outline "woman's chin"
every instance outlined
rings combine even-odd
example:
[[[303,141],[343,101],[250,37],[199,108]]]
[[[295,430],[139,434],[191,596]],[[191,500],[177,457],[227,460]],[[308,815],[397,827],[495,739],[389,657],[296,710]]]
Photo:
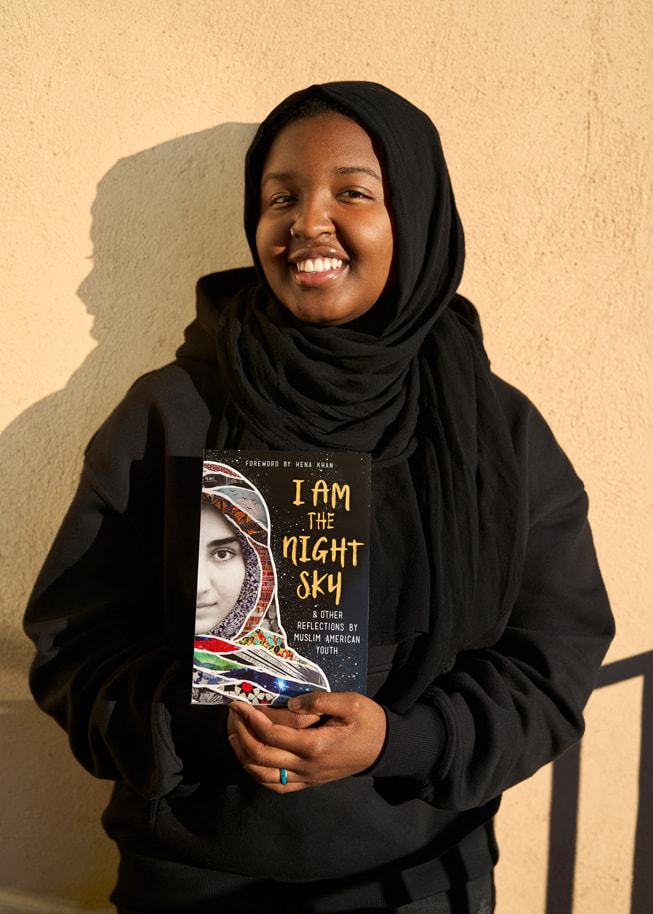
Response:
[[[282,299],[282,304],[295,318],[303,323],[319,326],[338,326],[350,323],[368,312],[373,305],[366,305],[354,304],[337,296],[323,293],[325,287],[317,287],[300,295],[289,295]]]

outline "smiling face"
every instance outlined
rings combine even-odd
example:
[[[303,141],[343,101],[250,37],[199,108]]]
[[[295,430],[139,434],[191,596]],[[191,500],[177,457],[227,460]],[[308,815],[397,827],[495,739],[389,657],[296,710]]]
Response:
[[[217,508],[209,504],[203,504],[201,510],[195,633],[200,634],[208,632],[227,617],[238,600],[245,576],[245,563],[239,539],[235,529]]]
[[[256,235],[256,247],[266,278],[276,296],[295,317],[304,322],[322,325],[340,325],[354,320],[370,310],[386,288],[391,272],[394,246],[391,216],[385,198],[381,165],[367,133],[353,121],[339,114],[324,114],[292,122],[278,133],[269,149],[262,173],[260,211]]]

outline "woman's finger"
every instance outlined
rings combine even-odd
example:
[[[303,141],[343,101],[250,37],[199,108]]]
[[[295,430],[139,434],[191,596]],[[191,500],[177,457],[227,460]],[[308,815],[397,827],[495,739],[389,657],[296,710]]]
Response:
[[[229,740],[236,757],[246,772],[259,784],[274,792],[281,793],[295,792],[310,786],[299,774],[283,766],[260,765],[252,762],[247,751],[243,747],[238,734],[234,733]]]
[[[250,776],[261,785],[279,794],[294,792],[304,789],[310,785],[299,777],[296,773],[285,769],[281,769],[265,768],[257,766],[251,766],[246,770]]]
[[[263,718],[263,723],[256,730],[245,716],[233,715],[233,725],[228,739],[239,762],[248,770],[252,767],[274,769],[278,771],[282,768],[293,770],[302,769],[301,759],[296,755],[283,748],[270,744],[270,729],[274,727],[267,719]]]
[[[291,712],[287,708],[283,707],[257,706],[257,710],[273,723],[283,725],[297,729],[305,729],[314,726],[320,722],[320,717],[315,714],[296,712]]]
[[[239,722],[255,737],[256,741],[269,747],[284,750],[302,758],[313,741],[305,736],[310,730],[289,726],[274,722],[258,709],[243,702],[235,702],[230,705],[230,713],[234,726]]]
[[[282,768],[298,770],[301,766],[301,759],[283,750],[267,747],[253,739],[251,734],[238,730],[228,738],[230,744],[240,764],[248,770],[256,768],[267,769],[278,771]]]
[[[300,716],[309,715],[320,718],[327,717],[336,717],[345,720],[357,715],[364,706],[371,700],[358,693],[352,692],[335,692],[313,691],[290,699],[288,703],[288,710]]]

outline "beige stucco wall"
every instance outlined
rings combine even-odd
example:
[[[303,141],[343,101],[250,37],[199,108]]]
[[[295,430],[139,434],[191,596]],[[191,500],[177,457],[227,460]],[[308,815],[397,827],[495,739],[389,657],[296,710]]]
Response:
[[[462,289],[480,308],[495,370],[528,392],[548,418],[590,490],[595,536],[619,629],[608,663],[653,650],[651,599],[651,306],[651,161],[652,9],[648,0],[338,0],[284,4],[270,0],[0,0],[0,113],[2,280],[0,463],[3,655],[0,670],[0,912],[28,897],[43,910],[94,910],[105,906],[116,858],[97,821],[109,786],[96,783],[71,760],[62,733],[30,703],[25,678],[31,651],[19,628],[26,596],[72,493],[83,445],[134,376],[169,359],[193,310],[193,282],[203,272],[243,263],[246,256],[240,224],[240,159],[253,125],[288,92],[315,81],[356,77],[384,82],[428,111],[440,128],[468,240],[468,264]],[[603,687],[591,700],[581,766],[574,914],[628,913],[638,795],[642,679]],[[500,817],[499,914],[544,914],[551,772],[547,770],[507,794]]]

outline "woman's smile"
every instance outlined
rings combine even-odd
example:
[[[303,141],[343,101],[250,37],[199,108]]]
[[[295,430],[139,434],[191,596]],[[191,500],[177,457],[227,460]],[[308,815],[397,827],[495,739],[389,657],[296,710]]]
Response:
[[[343,269],[343,261],[337,258],[309,258],[296,264],[297,272],[313,273],[315,272],[320,273],[329,271],[334,272]]]
[[[391,216],[385,200],[382,167],[367,133],[353,121],[339,114],[325,114],[292,122],[278,133],[268,152],[262,175],[260,213],[256,236],[257,250],[265,275],[276,296],[294,316],[305,322],[326,325],[344,324],[361,316],[371,309],[386,288],[392,267],[394,244]]]
[[[305,247],[293,253],[289,258],[289,263],[294,266],[294,280],[301,286],[312,287],[326,285],[344,274],[348,266],[348,262],[343,253],[335,248],[322,245],[315,247]]]

